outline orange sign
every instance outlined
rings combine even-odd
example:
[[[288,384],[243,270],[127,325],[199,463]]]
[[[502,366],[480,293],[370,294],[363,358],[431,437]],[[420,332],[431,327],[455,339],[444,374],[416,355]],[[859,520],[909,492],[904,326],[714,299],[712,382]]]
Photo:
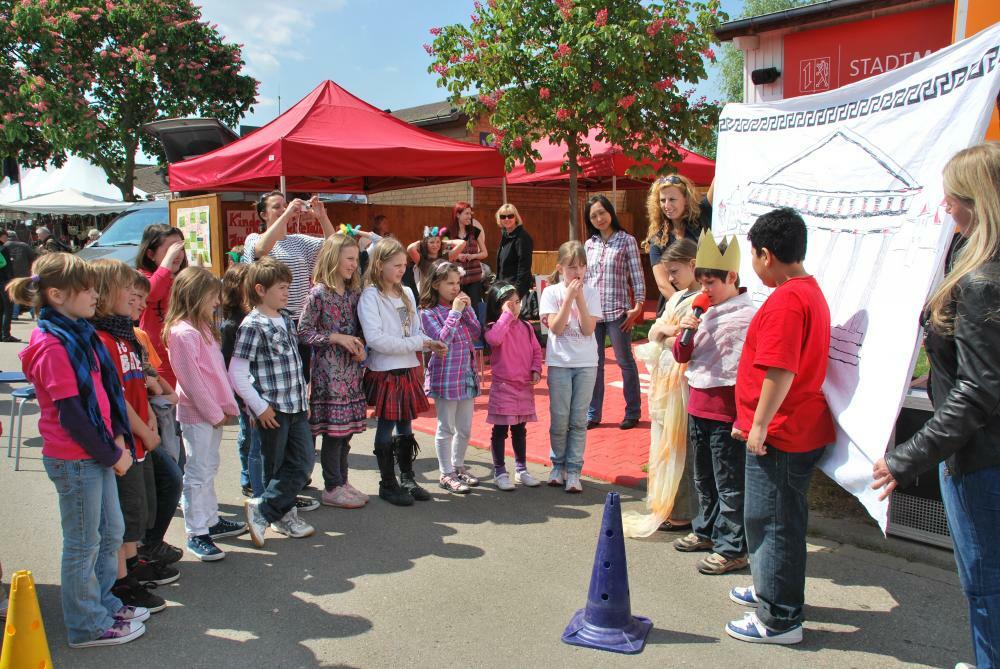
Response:
[[[784,37],[784,98],[790,98],[835,89],[866,78],[896,69],[921,58],[951,43],[952,5],[949,3],[921,9],[789,34]]]

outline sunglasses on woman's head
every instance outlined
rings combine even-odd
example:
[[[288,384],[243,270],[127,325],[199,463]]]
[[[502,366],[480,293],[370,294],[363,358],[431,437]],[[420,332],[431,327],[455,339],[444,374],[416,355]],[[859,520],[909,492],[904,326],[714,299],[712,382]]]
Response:
[[[500,214],[499,217],[501,220],[505,220],[516,219],[516,215],[514,214]]]
[[[679,176],[675,175],[669,175],[671,176],[662,177],[657,179],[656,183],[659,184],[667,183],[675,185],[683,185],[683,180]]]

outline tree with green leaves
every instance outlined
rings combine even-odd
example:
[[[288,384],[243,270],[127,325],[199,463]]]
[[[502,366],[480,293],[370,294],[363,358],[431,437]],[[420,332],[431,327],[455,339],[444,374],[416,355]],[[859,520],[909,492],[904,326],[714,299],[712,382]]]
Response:
[[[159,119],[198,114],[214,117],[232,125],[237,123],[255,101],[258,81],[240,73],[244,65],[239,45],[225,43],[215,26],[202,21],[198,8],[189,0],[0,0],[0,136],[0,155],[14,155],[22,165],[37,166],[49,161],[61,165],[67,152],[87,159],[104,169],[110,183],[120,189],[124,200],[133,200],[135,157],[138,148],[165,161],[159,142],[141,130],[142,124]]]
[[[730,43],[725,43],[722,48],[722,55],[718,64],[720,76],[719,88],[724,101],[731,102],[744,102],[744,53]],[[750,18],[815,3],[819,0],[744,0],[744,9],[739,19]]]
[[[630,0],[489,0],[484,4],[476,0],[469,25],[457,24],[431,29],[432,43],[423,45],[434,61],[427,70],[437,73],[439,82],[472,121],[485,117],[494,130],[493,136],[509,167],[522,160],[530,173],[538,156],[531,144],[542,138],[567,145],[566,167],[570,178],[570,239],[577,238],[577,178],[579,161],[589,153],[583,138],[593,128],[601,129],[601,138],[621,147],[625,154],[639,161],[677,161],[681,158],[671,143],[682,145],[703,141],[712,133],[719,108],[703,98],[693,101],[693,85],[705,77],[705,61],[716,60],[711,44],[720,19],[719,0],[674,0],[670,2]],[[630,171],[633,176],[649,176],[653,168],[639,164]]]

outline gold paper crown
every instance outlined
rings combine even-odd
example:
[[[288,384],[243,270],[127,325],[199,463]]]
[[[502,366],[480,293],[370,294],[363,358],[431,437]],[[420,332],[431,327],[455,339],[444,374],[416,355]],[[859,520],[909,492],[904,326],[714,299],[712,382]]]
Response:
[[[725,252],[720,252],[719,247],[710,230],[704,230],[700,236],[696,259],[696,268],[736,272],[738,274],[740,270],[740,248],[735,234],[729,241]]]

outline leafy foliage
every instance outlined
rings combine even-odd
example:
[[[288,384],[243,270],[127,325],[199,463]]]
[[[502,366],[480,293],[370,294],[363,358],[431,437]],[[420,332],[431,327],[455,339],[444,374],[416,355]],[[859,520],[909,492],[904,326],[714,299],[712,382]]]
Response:
[[[136,149],[164,159],[158,141],[141,131],[142,124],[159,119],[197,114],[215,117],[232,126],[250,109],[256,97],[257,81],[240,73],[244,63],[239,45],[225,43],[214,26],[200,20],[200,12],[190,0],[0,0],[0,155],[16,155],[20,163],[33,167],[49,160],[62,165],[67,151],[97,163],[127,200],[132,199]]]

